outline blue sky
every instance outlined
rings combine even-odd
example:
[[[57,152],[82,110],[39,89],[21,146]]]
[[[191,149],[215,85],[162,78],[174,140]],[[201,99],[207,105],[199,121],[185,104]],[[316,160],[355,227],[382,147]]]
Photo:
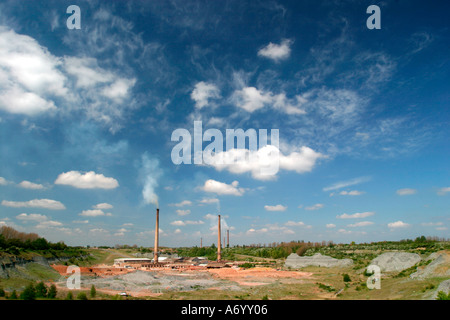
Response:
[[[0,6],[0,100],[1,164],[0,175],[0,223],[72,245],[133,244],[152,246],[156,201],[160,208],[161,246],[199,245],[201,236],[206,246],[217,241],[216,214],[221,213],[223,230],[230,229],[230,244],[272,243],[291,240],[349,242],[364,242],[413,238],[419,235],[449,237],[450,214],[449,129],[449,3],[435,0],[431,4],[413,1],[121,1],[1,1]],[[227,129],[279,129],[280,164],[275,176],[258,175],[259,164],[237,163],[230,165],[173,164],[171,154],[178,142],[170,140],[175,129],[187,129],[193,136],[194,121],[202,121],[204,131],[217,128],[224,136]],[[366,8],[373,3],[381,9],[381,29],[368,30]],[[68,29],[66,8],[75,3],[81,10],[81,29]]]

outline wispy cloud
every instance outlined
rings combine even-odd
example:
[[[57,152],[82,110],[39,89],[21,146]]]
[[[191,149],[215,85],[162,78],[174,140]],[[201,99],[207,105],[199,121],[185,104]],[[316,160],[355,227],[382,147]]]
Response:
[[[348,214],[346,213],[336,216],[337,219],[354,219],[365,218],[371,216],[375,214],[375,212],[363,212],[361,213]]]
[[[347,187],[359,184],[365,182],[367,182],[371,180],[371,177],[365,176],[361,177],[360,177],[349,180],[338,182],[335,183],[327,187],[323,188],[323,191],[327,191],[336,190]]]
[[[400,189],[396,191],[397,194],[401,196],[410,195],[416,194],[418,190],[409,188],[403,188],[405,189]]]

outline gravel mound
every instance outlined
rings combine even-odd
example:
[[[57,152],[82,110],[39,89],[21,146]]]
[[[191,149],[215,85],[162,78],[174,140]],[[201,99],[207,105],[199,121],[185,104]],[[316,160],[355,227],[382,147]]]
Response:
[[[105,289],[134,292],[145,291],[159,292],[164,291],[188,291],[202,288],[206,288],[220,285],[219,281],[215,280],[207,273],[192,273],[166,274],[159,272],[138,271],[107,278],[85,279],[82,280],[82,286],[89,287],[94,284],[96,288]]]
[[[390,272],[399,272],[411,267],[421,261],[420,255],[414,253],[400,252],[387,252],[380,255],[371,261],[371,265],[376,265],[380,267],[381,271]]]
[[[449,294],[450,290],[450,279],[448,280],[442,281],[436,290],[433,294],[431,298],[432,300],[436,300],[438,293],[438,292],[442,291],[447,294]]]
[[[410,275],[411,278],[422,279],[439,276],[450,276],[450,255],[444,252],[436,252],[431,254],[425,261],[433,260],[423,268],[418,270],[414,273]]]
[[[332,267],[344,267],[351,266],[354,262],[350,259],[337,259],[317,253],[312,256],[305,256],[301,257],[295,253],[291,253],[287,258],[285,262],[286,267],[296,268],[300,268],[309,266]]]

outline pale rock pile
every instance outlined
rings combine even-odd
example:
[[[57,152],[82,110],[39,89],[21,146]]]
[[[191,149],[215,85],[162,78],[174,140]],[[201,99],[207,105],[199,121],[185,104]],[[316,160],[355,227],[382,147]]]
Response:
[[[433,260],[423,268],[418,269],[417,272],[410,275],[411,278],[422,279],[438,276],[450,276],[450,255],[445,252],[436,252],[429,255],[425,261]]]
[[[287,258],[285,262],[286,267],[296,268],[300,268],[309,266],[332,267],[344,267],[351,266],[354,262],[350,259],[338,259],[327,256],[317,253],[312,256],[304,256],[302,257],[292,252]]]
[[[400,272],[411,267],[415,265],[421,261],[421,257],[417,253],[399,252],[387,252],[380,255],[371,261],[371,265],[377,265],[381,271],[388,272]]]

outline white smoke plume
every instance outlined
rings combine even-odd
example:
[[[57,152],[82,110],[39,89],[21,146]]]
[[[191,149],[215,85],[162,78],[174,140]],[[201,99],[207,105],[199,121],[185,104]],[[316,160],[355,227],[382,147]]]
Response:
[[[141,161],[142,162],[141,169],[141,177],[143,185],[142,193],[145,204],[155,204],[158,209],[159,207],[158,196],[155,191],[158,186],[158,179],[163,174],[159,166],[159,161],[148,157],[147,153],[143,153]]]

